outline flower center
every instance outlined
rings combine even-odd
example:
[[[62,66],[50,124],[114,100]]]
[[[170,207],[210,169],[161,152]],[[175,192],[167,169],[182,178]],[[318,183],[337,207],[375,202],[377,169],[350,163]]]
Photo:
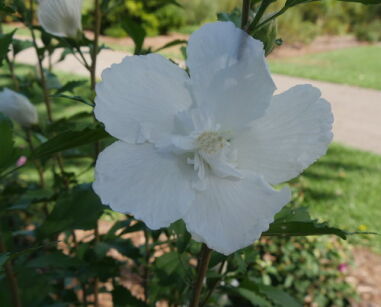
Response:
[[[208,154],[214,154],[218,152],[226,145],[227,141],[217,132],[205,132],[198,136],[198,137],[196,141],[197,147],[199,151],[204,152]]]

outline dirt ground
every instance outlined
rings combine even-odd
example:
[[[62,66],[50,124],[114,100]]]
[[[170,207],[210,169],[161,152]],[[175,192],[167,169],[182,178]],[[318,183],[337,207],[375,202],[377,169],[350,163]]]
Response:
[[[381,255],[374,253],[368,249],[363,247],[356,247],[354,250],[355,266],[349,269],[348,281],[356,286],[357,291],[361,298],[361,302],[352,304],[355,307],[381,307]]]
[[[352,35],[348,35],[344,36],[319,36],[310,44],[306,45],[298,43],[294,44],[283,44],[280,48],[276,48],[270,56],[270,58],[277,58],[297,56],[311,53],[315,53],[363,45],[367,45],[369,43],[357,41]],[[187,35],[175,33],[168,34],[170,35],[151,37],[147,37],[145,41],[145,46],[153,48],[153,49],[161,47],[174,40],[188,40],[189,36]],[[101,41],[105,43],[116,44],[128,47],[133,47],[133,41],[129,38],[115,38],[102,36]],[[165,49],[169,52],[174,53],[178,52],[178,46]],[[87,35],[92,36],[89,32]]]

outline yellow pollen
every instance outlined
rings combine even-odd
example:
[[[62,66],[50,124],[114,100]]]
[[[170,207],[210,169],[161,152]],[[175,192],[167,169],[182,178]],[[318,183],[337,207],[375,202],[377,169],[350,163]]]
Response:
[[[222,149],[225,145],[226,141],[221,135],[216,132],[203,132],[197,139],[197,146],[199,150],[204,152],[208,154],[212,154],[216,153]]]

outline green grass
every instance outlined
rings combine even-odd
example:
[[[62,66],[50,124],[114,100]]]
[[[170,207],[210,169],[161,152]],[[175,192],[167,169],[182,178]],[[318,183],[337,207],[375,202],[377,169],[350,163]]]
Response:
[[[16,35],[26,36],[30,36],[30,32],[28,28],[22,26],[17,28]],[[16,29],[13,25],[5,24],[3,24],[3,31],[6,32],[10,32]]]
[[[270,65],[271,71],[275,73],[311,79],[331,82],[381,90],[381,46],[373,45],[375,46],[364,46],[337,50],[333,51],[288,58],[280,59],[274,59],[270,61]]]
[[[338,226],[349,231],[372,231],[381,233],[381,156],[339,145],[334,143],[329,149],[328,153],[291,183],[294,190],[293,199],[296,205],[308,206],[312,216],[328,222],[333,226]],[[381,236],[352,236],[350,241],[373,247],[377,251],[381,252]]]

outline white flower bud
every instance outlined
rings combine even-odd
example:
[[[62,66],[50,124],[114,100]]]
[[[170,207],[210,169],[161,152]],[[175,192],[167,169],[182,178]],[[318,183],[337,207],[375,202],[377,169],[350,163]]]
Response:
[[[49,33],[53,35],[61,37],[65,37],[76,38],[82,30],[81,17],[81,12],[82,4],[83,0],[40,0],[39,3],[38,15],[39,21],[44,30]]]
[[[0,112],[1,112],[12,119],[17,122],[24,127],[28,127],[34,124],[38,124],[38,115],[36,109],[30,102],[26,97],[11,90],[6,87],[0,94]]]

